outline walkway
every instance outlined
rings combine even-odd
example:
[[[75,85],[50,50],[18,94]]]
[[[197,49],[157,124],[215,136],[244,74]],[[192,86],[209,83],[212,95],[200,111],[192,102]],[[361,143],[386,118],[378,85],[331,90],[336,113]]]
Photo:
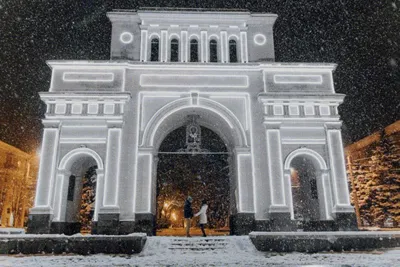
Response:
[[[25,256],[0,256],[0,266],[105,266],[272,266],[280,265],[287,266],[303,266],[307,265],[330,266],[398,266],[400,259],[400,250],[395,250],[379,251],[360,253],[318,253],[314,254],[292,253],[275,253],[271,252],[267,253],[256,251],[248,236],[228,236],[226,237],[209,237],[205,238],[197,237],[188,238],[180,237],[149,237],[142,253],[130,256],[124,255],[94,255],[90,256],[64,255],[57,256],[53,255]]]

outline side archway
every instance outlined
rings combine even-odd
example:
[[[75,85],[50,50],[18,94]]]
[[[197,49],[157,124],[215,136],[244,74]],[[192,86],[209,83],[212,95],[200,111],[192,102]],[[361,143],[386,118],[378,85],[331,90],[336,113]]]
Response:
[[[91,221],[97,221],[99,205],[102,201],[102,195],[104,171],[104,166],[102,158],[93,150],[88,148],[78,148],[69,152],[62,158],[58,167],[57,171],[53,202],[54,212],[53,223],[61,225],[57,231],[61,233],[72,234],[80,231],[80,225],[77,218],[81,203],[82,195],[83,180],[84,176],[90,172],[92,177],[90,183],[94,188],[92,188],[94,192],[90,192],[93,196],[94,206],[94,210],[90,211],[92,217]]]
[[[329,171],[326,163],[322,156],[314,150],[307,148],[300,148],[293,151],[285,158],[284,169],[285,177],[289,194],[287,199],[290,204],[291,210],[291,220],[297,220],[317,221],[322,220],[332,220],[332,206],[331,185],[329,179]]]

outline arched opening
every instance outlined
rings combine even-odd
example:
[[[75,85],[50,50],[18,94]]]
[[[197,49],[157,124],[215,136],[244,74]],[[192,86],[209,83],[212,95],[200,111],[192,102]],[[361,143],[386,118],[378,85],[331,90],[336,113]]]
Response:
[[[212,62],[218,62],[218,55],[217,42],[214,38],[213,40],[210,40],[209,45],[209,50],[210,54],[209,61]]]
[[[170,61],[173,62],[178,62],[179,60],[179,41],[177,39],[173,39],[171,40],[170,49]]]
[[[184,126],[179,127],[168,134],[161,143],[158,153],[157,180],[156,196],[157,200],[156,211],[156,219],[157,235],[185,235],[183,209],[185,199],[190,195],[193,199],[192,205],[194,213],[200,210],[201,200],[206,200],[208,205],[207,216],[208,220],[206,232],[210,235],[220,235],[229,233],[229,218],[232,204],[230,183],[231,155],[226,145],[219,135],[208,128],[197,124],[196,115],[189,115]],[[191,235],[200,235],[197,216],[192,222]]]
[[[230,62],[232,63],[236,63],[238,62],[237,49],[237,45],[236,41],[231,39],[229,42],[229,54]]]
[[[190,42],[190,62],[197,62],[199,61],[198,50],[198,41],[196,39],[192,39]]]
[[[65,179],[67,188],[65,206],[65,215],[64,220],[66,223],[65,234],[84,233],[90,233],[92,229],[95,210],[96,187],[97,181],[97,172],[96,174],[97,165],[96,161],[90,156],[86,156],[79,158],[72,163],[68,173],[70,173],[66,180]]]
[[[290,165],[292,194],[294,219],[300,221],[316,221],[320,219],[320,211],[318,193],[317,180],[317,176],[316,169],[312,161],[303,156],[297,156],[292,160]]]
[[[159,61],[159,39],[157,38],[153,38],[151,41],[151,52],[150,61]]]

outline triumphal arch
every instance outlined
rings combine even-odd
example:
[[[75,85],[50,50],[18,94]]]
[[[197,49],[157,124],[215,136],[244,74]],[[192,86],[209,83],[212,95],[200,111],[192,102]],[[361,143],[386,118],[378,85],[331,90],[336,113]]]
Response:
[[[198,128],[204,127],[216,133],[225,144],[230,157],[230,229],[232,234],[244,234],[254,231],[337,230],[354,229],[354,210],[350,203],[338,109],[345,95],[335,93],[332,75],[336,65],[323,63],[275,63],[273,29],[277,15],[242,11],[170,9],[144,9],[139,11],[119,10],[107,14],[112,24],[110,61],[54,60],[47,62],[52,71],[50,90],[39,94],[48,107],[43,122],[44,128],[39,175],[34,206],[30,211],[29,233],[73,233],[78,231],[77,211],[80,207],[83,175],[90,166],[96,166],[95,196],[91,206],[93,234],[126,234],[134,232],[154,233],[154,219],[156,212],[156,189],[157,161],[160,144],[169,133],[192,122],[192,146],[196,147]],[[195,149],[190,153],[202,153]]]

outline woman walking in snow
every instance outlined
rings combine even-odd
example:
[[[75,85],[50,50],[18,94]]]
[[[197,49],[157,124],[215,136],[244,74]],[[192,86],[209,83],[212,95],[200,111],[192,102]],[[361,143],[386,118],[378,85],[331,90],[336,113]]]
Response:
[[[200,220],[199,222],[201,230],[203,234],[203,237],[206,237],[206,233],[205,232],[204,227],[207,223],[207,217],[206,213],[208,206],[205,200],[202,200],[202,205],[200,211],[194,215],[195,217],[200,216]]]

